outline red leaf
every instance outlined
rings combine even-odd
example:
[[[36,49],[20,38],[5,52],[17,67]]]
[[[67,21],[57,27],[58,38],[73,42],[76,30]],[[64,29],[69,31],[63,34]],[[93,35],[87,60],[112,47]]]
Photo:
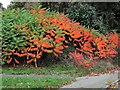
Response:
[[[73,41],[72,40],[69,36],[69,41]]]
[[[38,51],[38,48],[32,48],[28,51]]]
[[[33,60],[29,60],[28,62],[27,60],[27,64],[31,63]]]
[[[36,57],[33,61],[36,63],[37,62]]]
[[[79,66],[80,65],[84,64],[82,62],[78,62]]]
[[[55,40],[56,43],[60,43],[61,41],[57,39],[58,40]]]
[[[69,47],[64,45],[64,48],[68,48]]]
[[[65,48],[62,46],[57,46],[56,49],[63,50]]]
[[[42,54],[42,52],[41,52],[37,55],[41,56]]]
[[[16,63],[19,64],[20,64],[18,60],[14,58]]]
[[[30,10],[31,13],[35,14],[36,12],[36,10]]]
[[[93,57],[94,61],[95,60],[99,59],[99,57]]]
[[[29,53],[28,54],[29,56],[34,57],[35,57],[35,54]]]
[[[5,53],[9,56],[13,54],[11,53]]]
[[[87,67],[91,66],[88,64],[83,65],[86,67]]]
[[[9,65],[12,60],[12,58],[10,58],[7,62]]]
[[[66,40],[65,39],[65,37],[60,37],[58,38],[57,39],[57,40],[62,41]]]
[[[72,44],[75,46],[77,46],[77,44]]]
[[[51,53],[54,51],[52,50],[43,49],[44,52]]]
[[[37,58],[41,58],[41,55],[37,55]]]
[[[79,39],[75,39],[75,41],[80,42],[81,42],[81,39],[77,40]]]
[[[27,55],[26,53],[23,54],[15,53],[14,54],[20,57],[23,57]]]
[[[90,66],[94,65],[94,62],[90,62],[90,64],[89,62]]]
[[[54,53],[53,52],[54,56],[58,57],[58,54]]]
[[[75,39],[79,38],[80,37],[78,33],[77,35],[72,35],[71,37]]]
[[[58,53],[62,53],[62,51],[60,51],[60,50],[55,48],[54,51]]]

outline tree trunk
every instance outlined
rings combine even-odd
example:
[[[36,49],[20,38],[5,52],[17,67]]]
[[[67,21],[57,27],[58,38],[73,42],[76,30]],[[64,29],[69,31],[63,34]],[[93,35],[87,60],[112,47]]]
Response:
[[[37,65],[37,61],[35,57],[34,61],[35,63],[35,67],[39,67]]]

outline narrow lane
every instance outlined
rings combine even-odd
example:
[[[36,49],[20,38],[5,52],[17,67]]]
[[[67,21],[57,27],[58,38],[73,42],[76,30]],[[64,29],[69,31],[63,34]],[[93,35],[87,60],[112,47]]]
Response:
[[[89,76],[88,78],[88,76],[76,78],[77,81],[73,82],[72,84],[61,87],[59,90],[62,90],[64,88],[105,88],[107,84],[107,82],[112,81],[118,80],[118,70],[117,72],[110,74],[105,74],[97,76]]]

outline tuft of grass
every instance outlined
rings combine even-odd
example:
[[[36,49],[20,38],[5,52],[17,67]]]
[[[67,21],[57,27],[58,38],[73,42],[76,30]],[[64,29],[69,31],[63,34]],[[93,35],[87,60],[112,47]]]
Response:
[[[2,77],[2,88],[57,88],[61,87],[61,86],[71,82],[74,80],[70,78],[71,79],[65,78],[38,78],[24,77],[26,78],[22,77],[21,78],[19,77]]]

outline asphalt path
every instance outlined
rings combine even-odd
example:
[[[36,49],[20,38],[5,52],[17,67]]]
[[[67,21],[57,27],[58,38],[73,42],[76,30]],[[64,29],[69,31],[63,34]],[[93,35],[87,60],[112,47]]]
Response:
[[[80,77],[76,78],[76,81],[71,84],[67,85],[66,85],[60,88],[59,90],[63,90],[63,88],[106,88],[107,84],[107,83],[111,81],[111,82],[114,81],[118,80],[118,75],[120,75],[118,71],[114,72],[116,73],[106,74],[102,74],[98,76],[90,76]]]

